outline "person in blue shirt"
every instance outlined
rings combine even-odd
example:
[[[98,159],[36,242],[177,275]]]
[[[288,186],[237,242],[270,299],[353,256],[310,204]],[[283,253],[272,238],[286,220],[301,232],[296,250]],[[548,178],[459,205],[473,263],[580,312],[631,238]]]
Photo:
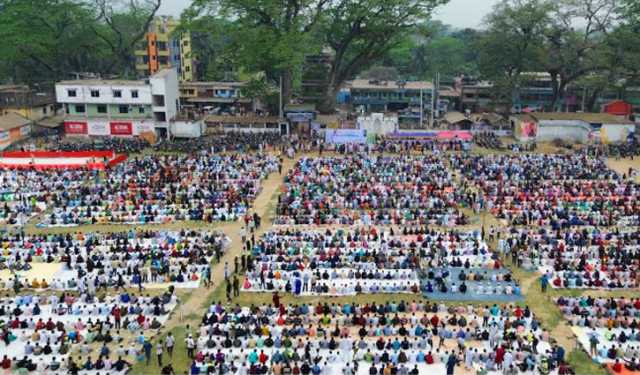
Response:
[[[322,371],[319,365],[317,363],[311,368],[311,372],[315,375],[320,375]]]
[[[146,340],[143,345],[144,353],[145,351],[146,365],[148,366],[150,362],[152,346],[150,341],[148,340]]]

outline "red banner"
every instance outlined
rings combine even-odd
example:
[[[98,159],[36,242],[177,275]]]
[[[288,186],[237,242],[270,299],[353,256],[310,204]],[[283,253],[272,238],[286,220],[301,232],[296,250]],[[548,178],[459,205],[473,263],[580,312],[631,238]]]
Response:
[[[115,155],[114,151],[5,151],[0,153],[0,156],[7,158],[78,158],[87,158],[91,157],[112,159]]]
[[[133,133],[133,127],[131,122],[110,122],[110,129],[111,135],[132,135]]]
[[[66,121],[65,123],[64,121],[65,134],[83,134],[81,135],[87,134],[88,130],[88,126],[86,122],[76,122]]]

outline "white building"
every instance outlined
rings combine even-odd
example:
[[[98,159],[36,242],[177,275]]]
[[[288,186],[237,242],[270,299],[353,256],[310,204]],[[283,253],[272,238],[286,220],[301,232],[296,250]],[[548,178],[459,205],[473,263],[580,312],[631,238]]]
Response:
[[[174,120],[178,112],[178,100],[179,94],[177,73],[175,69],[163,69],[147,80],[79,80],[63,81],[56,84],[56,98],[58,103],[62,104],[66,115],[65,122],[65,133],[71,135],[93,135],[136,136],[146,132],[155,132],[161,137],[167,137],[170,122]]]

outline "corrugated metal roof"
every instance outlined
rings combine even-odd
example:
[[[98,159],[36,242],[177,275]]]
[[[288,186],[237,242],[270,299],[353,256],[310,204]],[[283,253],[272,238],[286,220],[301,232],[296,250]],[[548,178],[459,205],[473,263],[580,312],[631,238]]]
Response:
[[[9,130],[27,125],[31,123],[31,120],[25,118],[15,113],[11,112],[0,116],[0,130],[4,131]]]

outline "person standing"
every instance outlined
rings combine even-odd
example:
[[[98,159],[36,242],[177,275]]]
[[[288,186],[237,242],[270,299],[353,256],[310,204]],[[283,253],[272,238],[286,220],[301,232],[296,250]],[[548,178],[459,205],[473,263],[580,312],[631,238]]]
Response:
[[[446,363],[446,374],[449,375],[454,375],[455,367],[457,363],[457,359],[455,354],[453,351],[449,356]]]
[[[547,274],[543,274],[543,275],[541,278],[541,289],[542,293],[546,293],[548,287],[549,281]]]
[[[160,368],[164,365],[162,364],[163,350],[163,344],[162,340],[159,340],[156,346],[156,352],[158,364],[158,368],[159,366]]]
[[[194,359],[195,341],[190,333],[186,339],[185,338],[186,344],[187,354],[190,359]]]
[[[166,338],[165,344],[166,346],[167,352],[170,358],[172,357],[172,355],[175,343],[175,339],[172,334],[173,333],[169,333],[169,334]]]
[[[144,351],[146,360],[146,365],[148,366],[150,363],[150,361],[152,346],[151,342],[148,339],[144,341],[143,347]]]
[[[239,296],[239,280],[236,275],[235,277],[234,275],[233,282],[233,294],[234,298]]]

